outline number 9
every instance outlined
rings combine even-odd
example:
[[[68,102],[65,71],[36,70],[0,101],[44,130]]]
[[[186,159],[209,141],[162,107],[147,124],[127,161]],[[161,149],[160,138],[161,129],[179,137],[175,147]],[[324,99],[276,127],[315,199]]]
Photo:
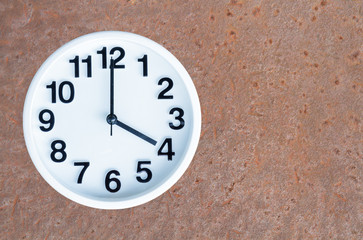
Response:
[[[54,115],[52,111],[48,109],[43,109],[39,114],[39,121],[43,124],[49,124],[49,126],[48,127],[40,126],[40,129],[45,132],[51,131],[54,126],[54,124],[55,120]],[[46,119],[45,117],[46,115]],[[47,116],[48,115],[50,116]]]

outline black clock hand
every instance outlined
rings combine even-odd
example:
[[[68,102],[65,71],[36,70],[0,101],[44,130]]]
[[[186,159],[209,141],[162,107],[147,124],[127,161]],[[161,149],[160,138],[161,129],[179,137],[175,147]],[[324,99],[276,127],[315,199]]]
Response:
[[[131,127],[127,125],[122,122],[118,121],[116,117],[114,124],[115,124],[120,127],[127,131],[144,140],[153,145],[156,145],[157,141],[145,135]]]
[[[114,113],[114,61],[112,57],[111,56],[110,75],[110,114],[107,116],[106,120],[110,125],[111,128],[110,133],[111,137],[112,135],[112,126],[115,124],[120,127],[129,132],[153,145],[156,145],[157,141],[149,137],[129,126],[117,120],[117,116]]]
[[[110,113],[107,117],[107,121],[110,125],[110,134],[112,137],[112,125],[113,125],[115,120],[117,120],[117,119],[114,113],[114,61],[112,57],[111,56],[110,65]]]

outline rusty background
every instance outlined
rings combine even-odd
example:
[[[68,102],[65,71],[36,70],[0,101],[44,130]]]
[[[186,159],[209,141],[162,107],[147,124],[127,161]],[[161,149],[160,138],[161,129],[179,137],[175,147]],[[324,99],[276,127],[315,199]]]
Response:
[[[362,123],[363,103],[362,98],[363,4],[362,0],[260,1],[235,0],[125,1],[36,1],[0,0],[0,239],[321,239],[363,239],[363,201],[362,182],[363,170]],[[111,211],[88,208],[70,201],[53,190],[39,175],[26,151],[22,127],[22,109],[28,86],[43,61],[63,44],[79,36],[100,30],[116,30],[132,32],[145,36],[163,45],[181,61],[192,77],[200,98],[203,121],[200,143],[192,164],[179,182],[167,192],[151,202],[131,209]]]

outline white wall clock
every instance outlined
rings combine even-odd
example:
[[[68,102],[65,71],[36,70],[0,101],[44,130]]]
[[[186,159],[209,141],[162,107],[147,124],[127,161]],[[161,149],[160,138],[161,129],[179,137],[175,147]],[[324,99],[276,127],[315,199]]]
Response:
[[[164,48],[151,40],[132,33],[112,31],[88,34],[71,41],[60,48],[45,61],[33,78],[26,97],[23,115],[23,126],[26,145],[31,158],[42,177],[57,191],[71,200],[87,206],[104,209],[121,209],[135,206],[148,202],[168,190],[185,172],[195,153],[199,140],[201,125],[201,114],[198,96],[190,76],[178,60]]]

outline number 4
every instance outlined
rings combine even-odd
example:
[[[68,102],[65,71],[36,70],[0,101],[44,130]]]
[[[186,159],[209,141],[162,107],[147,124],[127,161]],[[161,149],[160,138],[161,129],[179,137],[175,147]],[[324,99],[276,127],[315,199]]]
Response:
[[[175,152],[172,151],[172,139],[170,138],[166,138],[165,140],[158,151],[158,156],[162,155],[166,155],[168,156],[168,160],[171,161],[173,156],[175,155]],[[163,151],[163,150],[166,146],[167,150],[168,151]]]

